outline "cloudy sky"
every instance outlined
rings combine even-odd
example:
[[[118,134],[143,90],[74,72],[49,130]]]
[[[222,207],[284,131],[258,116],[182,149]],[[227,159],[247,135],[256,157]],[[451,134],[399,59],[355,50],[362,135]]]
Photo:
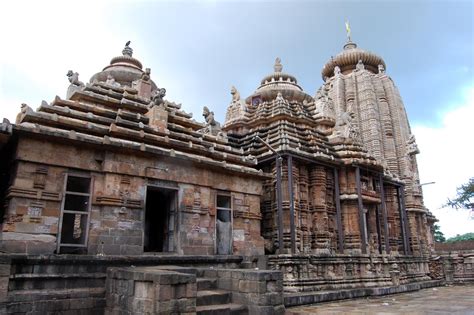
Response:
[[[360,47],[374,52],[383,57],[387,65],[387,72],[399,88],[422,153],[418,156],[421,181],[437,183],[424,186],[425,203],[440,220],[442,231],[449,236],[474,231],[474,220],[469,220],[470,212],[440,209],[447,197],[455,195],[456,188],[474,175],[473,123],[474,117],[474,10],[472,1],[252,1],[1,1],[0,9],[0,118],[5,117],[13,121],[23,102],[35,108],[44,100],[50,101],[57,95],[64,97],[68,84],[66,74],[69,69],[79,72],[81,80],[85,82],[109,63],[111,58],[120,54],[125,42],[131,39],[135,57],[152,70],[152,78],[159,86],[167,88],[167,99],[183,104],[183,108],[199,120],[202,107],[206,105],[214,111],[218,120],[223,121],[226,109],[231,99],[230,88],[234,84],[243,96],[251,95],[263,77],[271,72],[275,57],[281,57],[284,71],[294,75],[307,93],[313,95],[322,82],[320,72],[325,62],[340,51],[345,41],[344,21],[348,18],[352,31],[352,38]]]

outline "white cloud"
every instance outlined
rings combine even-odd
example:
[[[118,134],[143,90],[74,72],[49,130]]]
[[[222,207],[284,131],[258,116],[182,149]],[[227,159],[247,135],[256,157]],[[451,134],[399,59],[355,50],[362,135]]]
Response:
[[[69,69],[79,72],[81,81],[86,82],[95,72],[99,71],[108,64],[110,58],[121,53],[122,46],[128,38],[128,34],[119,34],[110,29],[108,22],[113,19],[121,17],[107,15],[108,9],[107,2],[103,1],[94,2],[48,1],[4,1],[0,6],[0,27],[2,31],[2,48],[0,52],[0,118],[4,117],[13,120],[23,101],[35,109],[43,99],[50,101],[58,94],[63,97],[68,85],[66,74]]]
[[[448,197],[454,197],[458,186],[467,182],[469,178],[474,176],[474,165],[473,161],[474,155],[474,86],[470,86],[466,91],[463,103],[455,105],[455,110],[444,114],[443,125],[437,129],[420,125],[414,126],[413,132],[416,136],[421,152],[418,158],[418,163],[421,182],[436,182],[435,184],[423,186],[425,204],[439,220],[439,224],[443,233],[447,236],[453,236],[474,231],[474,220],[470,219],[469,210],[457,210],[449,208],[442,208]]]

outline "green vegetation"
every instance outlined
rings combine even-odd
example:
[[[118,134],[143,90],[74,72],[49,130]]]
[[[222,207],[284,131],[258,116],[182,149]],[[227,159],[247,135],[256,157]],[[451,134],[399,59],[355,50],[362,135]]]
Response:
[[[446,205],[456,209],[464,208],[465,209],[470,209],[474,208],[474,177],[471,177],[468,182],[469,183],[464,184],[457,188],[457,193],[456,198],[452,199],[448,199]]]
[[[442,243],[443,243],[447,240],[446,239],[443,233],[441,232],[440,227],[438,224],[435,224],[434,227],[434,236],[435,242]]]
[[[459,241],[474,240],[474,233],[470,232],[472,233],[467,233],[460,235],[459,234],[454,237],[449,238],[445,241],[450,243]]]

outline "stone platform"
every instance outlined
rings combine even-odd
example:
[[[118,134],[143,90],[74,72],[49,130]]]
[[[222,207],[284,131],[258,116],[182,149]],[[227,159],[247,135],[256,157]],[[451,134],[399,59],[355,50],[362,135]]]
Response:
[[[295,307],[291,308],[287,308],[286,315],[293,315],[322,314],[334,315],[345,314],[450,314],[474,314],[474,284],[466,285],[446,286],[442,287],[425,289],[414,292],[366,298],[353,299],[345,301],[340,301]]]

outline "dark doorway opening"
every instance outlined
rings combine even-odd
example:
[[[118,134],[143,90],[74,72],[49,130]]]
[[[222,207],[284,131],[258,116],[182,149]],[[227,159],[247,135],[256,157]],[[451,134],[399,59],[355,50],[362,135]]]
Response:
[[[154,187],[148,187],[147,190],[145,220],[144,243],[144,252],[169,252],[174,251],[174,245],[175,217],[177,205],[177,190]]]

